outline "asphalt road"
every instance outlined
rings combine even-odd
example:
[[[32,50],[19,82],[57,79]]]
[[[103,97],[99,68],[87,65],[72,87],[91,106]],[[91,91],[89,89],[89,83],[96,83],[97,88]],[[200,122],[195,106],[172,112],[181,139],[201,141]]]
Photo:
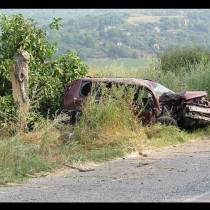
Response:
[[[146,158],[140,155],[117,160],[105,163],[92,167],[90,171],[80,172],[79,170],[70,168],[62,173],[51,175],[43,178],[30,180],[28,183],[22,185],[5,187],[0,187],[0,202],[89,202],[142,202],[210,202],[210,139],[205,139],[187,144],[171,147],[157,151],[150,152]]]

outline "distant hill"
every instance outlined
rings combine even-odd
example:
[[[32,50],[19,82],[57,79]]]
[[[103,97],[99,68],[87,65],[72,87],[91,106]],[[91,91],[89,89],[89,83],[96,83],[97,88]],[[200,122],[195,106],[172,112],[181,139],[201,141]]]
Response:
[[[48,39],[53,42],[56,41],[58,44],[60,54],[64,53],[69,50],[78,52],[82,59],[117,58],[134,58],[157,57],[169,48],[176,47],[198,46],[205,50],[210,50],[210,9],[0,9],[0,13],[5,13],[10,15],[16,13],[22,13],[25,17],[29,17],[34,19],[38,22],[40,26],[46,27],[52,21],[54,17],[62,17],[63,30],[57,31],[48,31]]]
[[[65,20],[64,21],[69,19],[70,18],[78,18],[83,17],[87,15],[96,14],[103,14],[109,12],[115,12],[116,10],[117,9],[110,10],[112,9],[0,9],[0,13],[2,13],[10,15],[20,13],[24,15],[25,17],[32,18],[36,20],[40,23],[44,25],[50,23],[54,17],[61,17]],[[116,11],[121,12],[125,10],[126,9],[121,9]]]

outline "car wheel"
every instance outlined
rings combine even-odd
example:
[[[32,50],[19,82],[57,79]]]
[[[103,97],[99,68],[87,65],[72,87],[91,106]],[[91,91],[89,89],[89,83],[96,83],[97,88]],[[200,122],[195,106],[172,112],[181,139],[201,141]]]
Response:
[[[159,124],[168,125],[166,126],[170,125],[178,127],[177,121],[173,118],[169,116],[161,116],[156,119],[156,123],[161,123]]]

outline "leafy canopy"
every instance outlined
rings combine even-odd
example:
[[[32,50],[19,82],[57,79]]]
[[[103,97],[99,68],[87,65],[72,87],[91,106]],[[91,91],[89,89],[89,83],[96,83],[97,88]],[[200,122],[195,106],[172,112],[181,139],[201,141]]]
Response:
[[[50,43],[47,39],[47,33],[44,29],[40,28],[35,20],[30,18],[26,18],[21,14],[16,14],[9,16],[2,14],[0,16],[0,97],[5,97],[12,94],[12,88],[9,74],[9,70],[14,63],[13,58],[14,54],[20,49],[26,50],[30,55],[29,70],[30,98],[37,97],[40,99],[36,102],[36,111],[45,116],[49,111],[54,112],[58,109],[62,109],[62,99],[66,86],[73,80],[85,76],[87,72],[87,65],[82,62],[77,54],[70,51],[63,55],[55,59],[55,55],[58,49],[57,48],[56,43]],[[61,22],[62,18],[54,18],[52,23],[49,25],[50,29],[54,29],[58,30],[62,27]],[[8,107],[4,106],[8,109],[10,109],[9,102],[8,101]]]

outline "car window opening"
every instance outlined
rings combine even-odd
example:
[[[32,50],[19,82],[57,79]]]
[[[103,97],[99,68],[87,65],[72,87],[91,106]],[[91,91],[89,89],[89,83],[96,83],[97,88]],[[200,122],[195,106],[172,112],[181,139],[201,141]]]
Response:
[[[134,95],[134,101],[135,105],[136,105],[140,108],[144,110],[149,110],[154,106],[154,102],[152,96],[152,94],[147,90],[143,88],[138,88],[135,94]]]
[[[86,96],[84,97],[88,96],[89,92],[90,94],[91,88],[91,83],[90,82],[86,82],[83,84],[82,85],[80,93],[81,96]]]

